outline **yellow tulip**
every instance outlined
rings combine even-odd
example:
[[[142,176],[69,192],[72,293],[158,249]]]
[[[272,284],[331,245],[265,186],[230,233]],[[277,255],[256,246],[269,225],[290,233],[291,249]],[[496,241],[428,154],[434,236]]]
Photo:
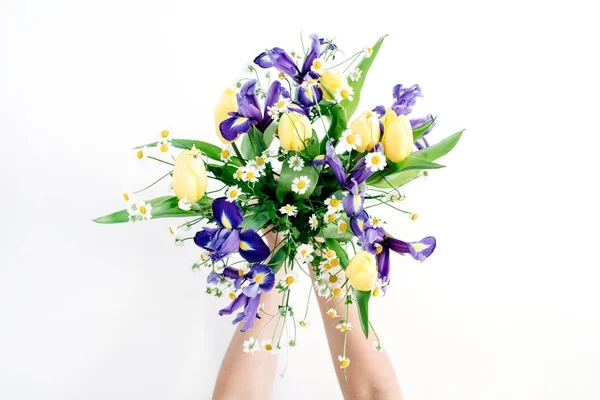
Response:
[[[195,202],[204,196],[207,186],[207,172],[199,150],[194,147],[190,150],[185,150],[179,153],[175,161],[173,177],[173,190],[179,199],[185,198],[191,202]]]
[[[363,291],[370,291],[375,283],[378,275],[375,256],[365,251],[359,251],[350,261],[346,271],[346,276],[350,279],[350,283],[353,288]]]
[[[397,115],[392,109],[387,109],[384,119],[384,134],[381,141],[383,144],[386,157],[393,162],[400,162],[409,156],[412,150],[413,142],[412,128],[410,122],[406,116],[402,115]]]
[[[309,119],[305,115],[294,112],[288,112],[281,115],[278,128],[278,134],[282,148],[289,151],[292,150],[298,151],[303,150],[312,136],[312,127]]]
[[[363,113],[351,123],[350,127],[353,133],[359,135],[361,139],[361,144],[357,148],[358,152],[370,151],[380,140],[380,127],[379,120],[376,114],[370,111],[363,112]]]
[[[327,100],[334,100],[333,95],[335,95],[337,89],[341,87],[347,87],[348,85],[347,79],[345,78],[341,72],[334,72],[327,70],[322,74],[320,79],[321,85],[323,89],[323,98]],[[329,91],[331,94],[330,96]]]
[[[219,126],[221,125],[219,124],[230,117],[229,112],[237,112],[238,108],[236,93],[234,90],[227,88],[223,93],[220,98],[218,103],[215,108],[214,113],[215,128],[218,136],[223,143],[231,143],[222,137]],[[236,138],[234,141],[238,139]]]

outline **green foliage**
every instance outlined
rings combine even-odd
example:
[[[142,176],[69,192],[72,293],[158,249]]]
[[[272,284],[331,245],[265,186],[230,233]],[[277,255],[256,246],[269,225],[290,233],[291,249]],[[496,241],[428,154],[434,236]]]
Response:
[[[197,140],[181,139],[172,139],[172,146],[179,149],[190,150],[194,146],[209,158],[217,161],[221,161],[220,156],[221,152],[221,148],[215,145],[202,141]],[[236,157],[231,157],[229,163],[239,166],[242,165],[240,160]],[[133,148],[136,149],[140,149],[146,147],[152,148],[156,146],[158,142],[151,143]]]
[[[241,146],[241,151],[246,160],[252,160],[257,157],[261,155],[265,151],[267,147],[265,142],[263,138],[263,134],[253,125],[249,132],[243,135]]]
[[[196,211],[187,211],[183,210],[178,207],[178,198],[171,196],[163,196],[157,198],[145,201],[153,206],[152,211],[152,219],[175,217],[188,217],[201,216],[205,213]],[[129,222],[129,213],[124,209],[95,219],[93,221],[98,223],[107,224],[124,223]],[[209,209],[212,200],[205,196],[197,203],[204,209]]]
[[[368,311],[369,302],[371,295],[371,291],[362,291],[353,289],[354,297],[356,298],[358,313],[359,318],[361,327],[364,333],[366,338],[368,338],[369,332],[369,318]]]
[[[288,258],[288,254],[289,250],[287,243],[286,245],[282,246],[273,256],[267,265],[273,269],[274,274],[276,274],[282,266],[287,258]]]
[[[301,171],[294,171],[289,165],[287,158],[283,163],[283,164],[276,190],[276,196],[279,201],[283,202],[286,195],[292,192],[292,184],[295,177],[307,176],[310,182],[305,193],[301,195],[294,193],[294,197],[297,199],[306,199],[310,197],[317,185],[319,175],[315,167],[307,165],[304,166]]]
[[[344,270],[346,269],[349,263],[349,258],[347,253],[344,249],[340,244],[338,240],[330,238],[326,238],[325,241],[328,248],[334,250],[336,254],[340,261],[340,267]]]

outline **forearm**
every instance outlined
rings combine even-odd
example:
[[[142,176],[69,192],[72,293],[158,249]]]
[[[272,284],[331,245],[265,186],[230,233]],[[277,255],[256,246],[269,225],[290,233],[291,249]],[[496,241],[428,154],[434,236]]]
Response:
[[[347,333],[346,346],[346,355],[350,360],[351,364],[345,369],[341,368],[338,356],[342,354],[344,342],[344,334],[336,327],[340,319],[344,319],[346,304],[339,298],[335,298],[329,301],[322,297],[317,296],[333,363],[341,389],[345,399],[368,399],[395,400],[402,399],[400,388],[394,371],[386,352],[374,351],[372,347],[375,338],[372,330],[366,340],[361,329],[355,304],[348,305],[348,319],[354,328]],[[333,318],[327,315],[327,311],[339,303],[336,309],[339,317]],[[347,373],[347,380],[343,372]]]

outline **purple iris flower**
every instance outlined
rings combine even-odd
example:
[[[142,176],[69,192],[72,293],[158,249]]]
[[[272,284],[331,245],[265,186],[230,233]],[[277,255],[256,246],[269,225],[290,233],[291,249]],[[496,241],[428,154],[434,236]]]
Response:
[[[244,220],[242,209],[236,203],[227,201],[224,196],[213,201],[212,206],[213,215],[219,227],[215,228],[207,227],[195,234],[194,241],[197,245],[211,252],[211,259],[215,262],[223,259],[231,254],[239,251],[240,255],[247,261],[252,263],[264,261],[270,254],[270,250],[256,231],[250,230],[242,231],[241,225]]]
[[[374,172],[366,165],[366,157],[362,157],[351,171],[346,181],[346,186],[349,187],[351,186],[351,182],[356,181],[357,184],[361,184],[367,180]],[[383,154],[384,151],[382,143],[377,143],[374,147],[370,152],[371,153],[378,152]]]
[[[255,318],[259,317],[258,314],[258,309],[260,302],[261,293],[264,291],[269,291],[273,289],[275,282],[275,277],[271,268],[263,264],[256,264],[251,268],[250,272],[239,277],[235,277],[236,281],[236,289],[239,289],[240,282],[248,282],[250,283],[242,288],[242,293],[231,302],[230,305],[220,310],[218,315],[230,315],[239,308],[243,308],[242,312],[238,313],[232,324],[235,324],[243,320],[245,323],[240,331],[245,332],[253,326]],[[227,271],[227,267],[224,272]]]
[[[366,188],[366,184],[358,184],[353,178],[352,182],[352,186],[348,189],[349,193],[345,196],[342,202],[344,210],[347,215],[351,217],[357,216],[363,212],[364,200],[364,196]]]
[[[257,80],[248,80],[242,87],[240,91],[237,95],[238,111],[228,113],[231,117],[221,122],[219,127],[222,136],[227,140],[235,140],[241,134],[247,133],[254,124],[260,132],[264,132],[274,119],[269,115],[268,109],[276,104],[282,98],[290,98],[289,91],[283,87],[279,81],[274,81],[270,86],[267,93],[265,101],[264,108],[262,108],[255,90]],[[290,110],[304,114],[307,112],[296,102],[292,102],[288,107]]]
[[[325,164],[329,165],[332,169],[341,187],[344,188],[346,183],[346,172],[344,167],[340,159],[335,153],[335,149],[333,145],[332,146],[333,139],[329,139],[326,144],[326,151],[325,155],[321,155],[316,157],[311,163],[311,165],[320,166]]]

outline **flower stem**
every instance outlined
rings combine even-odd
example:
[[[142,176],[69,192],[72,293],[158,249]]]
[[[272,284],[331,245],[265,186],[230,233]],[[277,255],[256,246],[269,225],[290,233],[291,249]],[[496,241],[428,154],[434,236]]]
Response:
[[[160,159],[152,156],[146,156],[150,159],[152,159],[159,162],[172,166],[174,166],[174,164]]]
[[[153,186],[172,173],[174,172],[172,171],[169,172],[148,186],[144,188],[134,192],[134,194],[137,194],[146,190]]]
[[[245,166],[246,165],[246,161],[242,156],[235,142],[231,142],[232,148],[233,148],[236,155],[239,159],[241,163]]]

